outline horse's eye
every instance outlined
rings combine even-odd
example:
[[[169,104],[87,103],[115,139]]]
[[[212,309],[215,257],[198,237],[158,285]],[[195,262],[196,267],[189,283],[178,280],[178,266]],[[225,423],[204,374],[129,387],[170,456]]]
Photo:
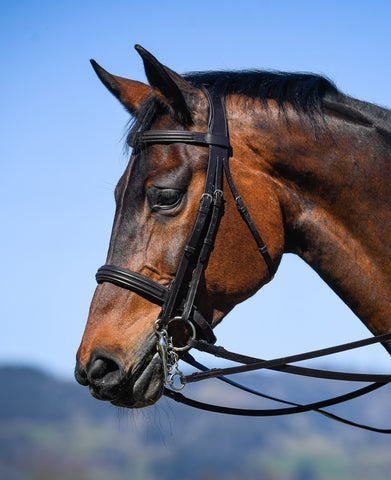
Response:
[[[153,186],[148,190],[147,197],[149,205],[152,211],[165,210],[169,210],[173,209],[180,204],[183,194],[180,190],[172,189],[160,188]]]

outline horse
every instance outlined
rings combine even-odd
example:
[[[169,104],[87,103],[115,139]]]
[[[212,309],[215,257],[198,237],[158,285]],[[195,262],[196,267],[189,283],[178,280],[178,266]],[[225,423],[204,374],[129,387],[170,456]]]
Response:
[[[137,45],[149,84],[113,75],[91,60],[97,76],[133,117],[127,138],[133,149],[129,162],[115,189],[116,209],[105,269],[101,271],[77,357],[75,377],[95,397],[126,408],[139,408],[154,404],[162,396],[166,375],[162,352],[155,345],[169,341],[159,330],[162,311],[171,327],[170,340],[183,347],[188,337],[213,338],[212,330],[237,304],[246,300],[272,279],[284,253],[294,253],[307,262],[376,336],[391,331],[391,267],[389,263],[391,239],[391,111],[353,98],[340,92],[330,80],[314,74],[261,71],[211,71],[180,75],[161,63],[145,49]],[[201,246],[191,244],[197,230],[208,230],[212,222],[214,231],[202,235],[210,242],[202,267],[197,271]],[[204,202],[217,199],[216,210],[206,212],[209,224],[199,224]],[[210,174],[209,150],[218,150],[216,158],[225,157],[223,164]],[[212,194],[205,189],[211,175],[219,179],[219,185]],[[213,117],[224,116],[226,124],[211,132]],[[175,290],[176,295],[167,308],[167,295]],[[391,344],[387,341],[382,344],[391,353]],[[222,195],[231,189],[234,195]],[[187,268],[180,274],[188,257]]]

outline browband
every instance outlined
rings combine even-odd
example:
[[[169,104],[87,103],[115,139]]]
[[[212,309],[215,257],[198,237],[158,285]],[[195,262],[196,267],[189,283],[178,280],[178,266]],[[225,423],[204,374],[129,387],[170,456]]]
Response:
[[[203,146],[208,146],[212,145],[230,149],[230,142],[228,137],[226,136],[209,133],[169,130],[154,130],[140,133],[136,133],[130,136],[128,143],[131,147],[136,147],[141,146],[144,144],[151,144],[160,143],[164,144],[177,143],[193,144]]]

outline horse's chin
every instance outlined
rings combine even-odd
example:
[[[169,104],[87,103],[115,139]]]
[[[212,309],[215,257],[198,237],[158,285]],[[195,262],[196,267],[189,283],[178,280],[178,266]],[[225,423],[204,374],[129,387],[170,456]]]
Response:
[[[116,406],[126,408],[140,408],[152,405],[162,396],[164,386],[163,382],[162,367],[161,361],[158,352],[153,357],[141,371],[139,375],[133,380],[132,385],[129,389],[124,389],[120,397],[112,400],[111,403]]]

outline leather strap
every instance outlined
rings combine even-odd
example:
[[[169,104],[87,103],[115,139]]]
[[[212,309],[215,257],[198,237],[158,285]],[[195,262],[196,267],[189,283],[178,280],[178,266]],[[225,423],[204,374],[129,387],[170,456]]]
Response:
[[[150,301],[158,305],[163,305],[168,293],[168,288],[139,273],[128,270],[121,267],[110,265],[104,265],[97,270],[96,277],[97,284],[101,284],[104,282],[109,282],[126,289],[131,290]]]
[[[142,146],[148,144],[153,144],[160,143],[164,144],[179,143],[193,144],[202,146],[209,145],[213,145],[228,149],[230,148],[230,142],[228,136],[210,133],[185,131],[169,130],[155,130],[135,134],[130,138],[129,145],[133,147]]]
[[[258,249],[262,256],[268,268],[269,276],[269,281],[271,281],[275,275],[276,269],[275,265],[270,256],[268,249],[259,232],[249,212],[237,190],[233,181],[232,176],[230,171],[228,159],[224,159],[224,168],[227,180],[232,194],[235,200],[236,206],[238,210],[249,229],[253,237],[256,242]]]
[[[225,109],[222,100],[211,91],[205,90],[209,105],[209,117],[208,134],[199,134],[198,140],[202,139],[226,139],[223,141],[203,144],[209,146],[209,159],[204,188],[196,218],[182,257],[166,303],[164,304],[159,322],[162,328],[166,326],[184,298],[184,303],[181,314],[182,320],[187,321],[192,315],[195,299],[202,273],[206,269],[210,254],[213,249],[214,242],[222,212],[223,164],[224,158],[228,158],[230,149]],[[183,141],[184,133],[194,134],[194,132],[174,132],[166,137],[166,141]],[[138,137],[140,141],[152,138],[152,132],[146,132]],[[160,136],[160,131],[155,131],[156,136]],[[170,131],[165,131],[162,138]],[[144,137],[145,133],[150,135]]]
[[[134,292],[153,303],[162,306],[166,300],[170,287],[166,287],[143,275],[123,268],[111,265],[104,265],[97,270],[96,277],[97,283],[100,284],[107,282],[111,283],[120,287]],[[195,308],[192,320],[205,340],[210,344],[216,343],[216,338],[210,325],[198,310]]]
[[[221,375],[218,379],[230,385],[254,395],[280,403],[300,408],[313,406],[310,410],[341,423],[370,431],[378,433],[391,434],[391,429],[383,429],[354,422],[321,409],[319,401],[317,407],[313,404],[307,405],[302,405],[295,402],[289,401],[273,396],[262,393],[238,383]],[[250,416],[273,416],[275,411],[277,415],[285,415],[304,412],[302,410],[298,411],[294,409],[261,410],[239,410],[234,408],[224,407],[199,402],[179,394],[171,394],[172,390],[164,389],[164,395],[180,403],[185,404],[194,408],[200,408],[207,411],[211,411],[219,413]],[[368,386],[341,396],[326,400],[329,407],[331,405],[330,400],[335,404],[345,402],[369,393],[385,385],[384,383],[375,383]],[[203,371],[208,371],[209,369],[198,362],[187,352],[182,359],[187,363]]]
[[[304,405],[295,404],[298,405],[294,407],[271,409],[246,409],[226,407],[204,403],[189,398],[178,392],[164,388],[164,395],[175,400],[176,401],[200,409],[210,411],[217,413],[222,413],[231,415],[250,416],[261,416],[265,417],[270,416],[278,416],[311,411],[317,411],[322,408],[342,403],[367,394],[385,385],[381,383],[373,383],[373,384],[359,389],[352,392],[325,400]],[[391,429],[387,429],[387,433],[391,433]]]
[[[212,354],[218,357],[246,364],[235,367],[227,368],[212,369],[206,372],[196,373],[182,377],[183,384],[197,382],[209,378],[214,378],[224,375],[228,375],[263,369],[281,370],[299,375],[314,376],[319,371],[319,378],[331,378],[337,380],[359,381],[366,382],[372,381],[386,383],[391,382],[391,375],[363,374],[354,373],[334,372],[322,370],[308,369],[293,367],[287,364],[315,358],[317,358],[374,344],[384,342],[391,339],[391,333],[381,335],[372,337],[327,348],[290,356],[269,360],[264,360],[237,354],[226,350],[222,347],[208,344],[204,342],[193,339],[189,339],[188,344],[194,348]]]

